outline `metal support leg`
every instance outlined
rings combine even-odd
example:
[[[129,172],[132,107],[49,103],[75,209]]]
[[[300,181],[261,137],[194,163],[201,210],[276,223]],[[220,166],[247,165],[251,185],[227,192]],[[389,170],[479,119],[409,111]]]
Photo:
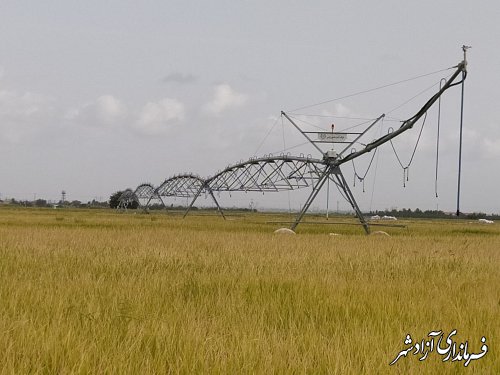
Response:
[[[160,195],[158,195],[158,198],[162,204],[165,210],[167,209],[167,207]]]
[[[353,195],[340,169],[338,169],[335,175],[338,182],[339,187],[343,190],[348,201],[350,203],[363,227],[367,235],[370,234],[370,228],[357,204]]]
[[[226,218],[223,212],[223,211],[218,203],[218,202],[215,197],[212,190],[210,189],[208,189],[209,194],[212,198],[216,205],[219,213],[220,213],[224,220],[226,220]]]
[[[298,225],[307,211],[319,192],[326,181],[329,177],[332,169],[328,167],[321,176],[316,184],[313,189],[313,190],[308,198],[299,214],[296,219],[294,223],[292,224],[291,229],[294,230]]]
[[[183,218],[185,218],[191,209],[197,199],[198,198],[205,187],[206,186],[201,186],[199,190],[197,192],[190,204],[186,210],[183,216]]]
[[[143,208],[143,211],[147,212],[149,208],[149,206],[153,198],[155,198],[159,199],[165,209],[166,207],[166,206],[162,199],[160,195],[156,193],[153,193],[149,198],[146,204]]]
[[[150,196],[146,204],[143,208],[143,211],[146,212],[147,212],[147,211],[149,207],[149,205],[153,197],[152,195],[151,198]]]

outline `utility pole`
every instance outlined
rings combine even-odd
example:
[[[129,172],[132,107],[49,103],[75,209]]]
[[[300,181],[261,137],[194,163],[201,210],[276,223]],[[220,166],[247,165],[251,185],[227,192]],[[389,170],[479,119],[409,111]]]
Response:
[[[463,65],[461,87],[461,101],[460,124],[459,149],[458,175],[457,190],[457,203],[456,216],[459,217],[460,215],[460,204],[461,182],[461,175],[462,153],[462,145],[463,123],[464,97],[464,87],[466,74],[467,64],[466,56],[467,50],[472,47],[470,46],[463,45],[462,48],[464,56]]]
[[[329,204],[330,186],[330,179],[328,179],[327,184],[327,193],[326,210],[326,218],[328,221],[329,217]]]

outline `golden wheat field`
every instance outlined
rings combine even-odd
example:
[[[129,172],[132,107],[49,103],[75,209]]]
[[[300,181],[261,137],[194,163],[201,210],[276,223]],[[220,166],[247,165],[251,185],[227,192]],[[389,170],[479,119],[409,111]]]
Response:
[[[180,215],[164,213],[138,214],[104,210],[65,210],[0,208],[0,374],[358,374],[428,374],[443,373],[500,374],[500,228],[498,224],[486,226],[457,220],[442,221],[402,220],[407,228],[384,228],[392,237],[365,236],[360,227],[345,225],[299,225],[297,235],[276,235],[272,232],[282,225],[265,222],[291,218],[260,214],[232,215],[225,222],[218,216],[189,216],[183,220]],[[463,361],[442,361],[444,356],[432,351],[424,361],[412,353],[389,366],[398,353],[409,346],[404,343],[407,333],[416,341],[426,339],[429,332],[442,330],[445,337],[456,328],[455,343],[468,342],[469,352],[481,354],[481,338],[485,336],[488,353],[465,367]],[[330,237],[331,231],[342,235]]]

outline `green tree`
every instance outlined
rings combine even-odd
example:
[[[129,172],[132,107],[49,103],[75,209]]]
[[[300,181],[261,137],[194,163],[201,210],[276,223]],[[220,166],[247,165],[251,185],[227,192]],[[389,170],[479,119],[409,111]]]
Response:
[[[117,208],[120,202],[119,201],[120,196],[123,194],[123,191],[117,191],[111,195],[109,199],[109,204],[110,208]]]
[[[120,198],[124,192],[125,191],[117,191],[110,196],[109,200],[109,204],[110,208],[116,208],[119,206],[120,202]],[[139,205],[139,203],[135,200],[128,202],[127,208],[132,209],[137,209]]]
[[[46,200],[44,199],[38,199],[34,201],[35,206],[40,207],[47,207],[48,205]]]

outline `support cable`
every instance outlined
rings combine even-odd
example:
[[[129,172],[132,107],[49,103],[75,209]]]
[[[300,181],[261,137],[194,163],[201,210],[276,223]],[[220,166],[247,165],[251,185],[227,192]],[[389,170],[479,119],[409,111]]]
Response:
[[[354,172],[354,188],[355,186],[356,178],[362,183],[363,191],[364,194],[365,190],[365,179],[372,165],[374,159],[377,154],[378,149],[377,147],[372,155],[372,156],[368,166],[363,176],[359,175],[357,171],[354,163],[354,159],[351,160]],[[355,149],[353,149],[354,151],[355,153]]]
[[[305,119],[298,118],[295,116],[290,115],[290,119],[291,118],[295,120],[305,124],[313,127],[320,130],[324,131],[324,128],[317,125],[309,121],[303,120]]]
[[[438,178],[439,156],[440,134],[441,109],[441,96],[438,101],[438,107],[437,128],[436,149],[436,154],[435,175],[435,197],[438,198]],[[440,82],[440,89],[441,89],[443,82],[447,82],[445,78],[442,78]]]
[[[427,112],[425,112],[422,124],[416,143],[409,161],[406,166],[404,166],[399,156],[391,139],[389,141],[396,157],[400,165],[403,170],[403,187],[406,187],[406,182],[409,181],[409,168],[414,158],[418,145],[420,141],[424,126],[425,126],[427,116]],[[390,128],[389,133],[394,130]]]
[[[282,130],[283,146],[283,154],[285,154],[286,147],[285,134],[285,129],[284,125],[283,116],[279,116],[281,117]],[[291,215],[291,203],[290,194],[290,190],[287,191],[288,197],[288,204],[289,212]]]
[[[288,112],[293,113],[293,112],[313,107],[344,99],[356,96],[375,91],[389,87],[408,82],[435,74],[440,73],[447,70],[455,68],[456,67],[447,68],[413,77],[411,78],[395,82],[383,85],[373,88],[365,90],[328,100],[304,106],[291,110],[285,111]]]
[[[278,117],[277,117],[269,131],[266,134],[264,138],[259,145],[257,149],[254,153],[254,155],[257,155],[258,152],[261,148],[271,133],[274,129],[279,120],[282,116]]]
[[[360,120],[373,121],[373,119],[365,117],[359,117],[343,116],[331,115],[317,114],[297,113],[293,113],[295,119],[297,115],[298,116],[308,117],[329,118],[342,119],[351,120]]]
[[[270,155],[273,155],[283,153],[285,154],[289,151],[305,145],[311,143],[308,141],[306,141],[287,148],[282,150],[281,149],[277,151],[271,152]]]
[[[375,186],[377,174],[378,165],[380,153],[377,153],[375,164],[374,176],[372,185],[370,203],[370,213],[372,210],[372,206],[375,188]],[[383,118],[380,125],[379,137],[382,136],[382,133],[385,119]]]
[[[399,105],[393,108],[389,111],[387,111],[387,114],[393,113],[394,112],[407,104],[426,92],[430,90],[436,86],[437,84],[438,83],[433,83],[432,85],[424,89],[405,101]],[[445,79],[445,81],[446,83],[446,79],[450,77],[452,75],[448,75]],[[441,90],[441,83],[439,83],[440,87]]]

